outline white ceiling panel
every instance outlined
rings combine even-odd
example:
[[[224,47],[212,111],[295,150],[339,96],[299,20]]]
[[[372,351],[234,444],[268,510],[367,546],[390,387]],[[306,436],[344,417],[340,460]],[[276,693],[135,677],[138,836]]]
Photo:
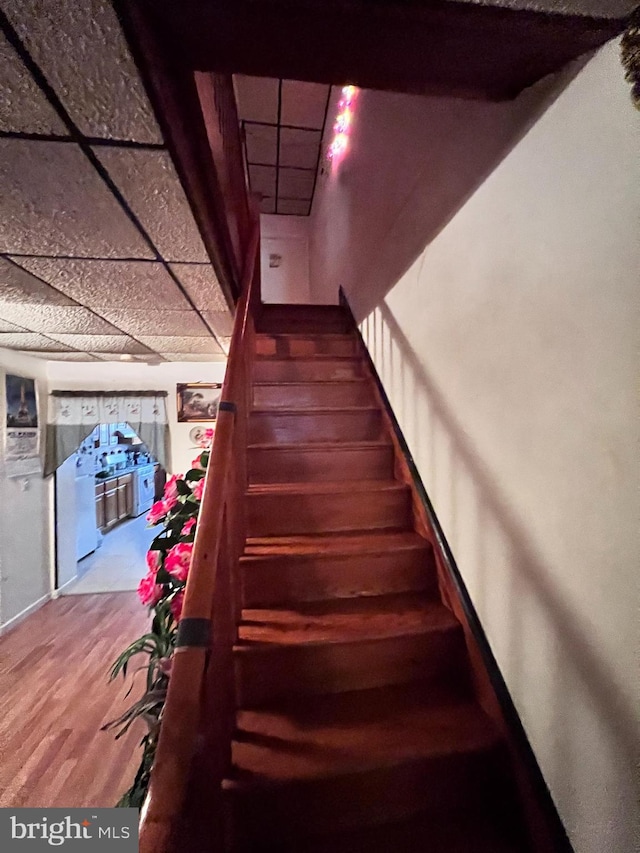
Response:
[[[47,334],[54,333],[68,333],[88,335],[95,334],[117,334],[118,330],[105,320],[92,313],[88,308],[79,306],[39,305],[5,302],[0,298],[0,318],[17,324],[31,331]]]
[[[253,124],[246,124],[245,129],[246,149],[247,159],[249,163],[256,163],[276,165],[277,157],[277,128]]]
[[[145,354],[136,355],[119,353],[105,352],[91,352],[90,355],[95,360],[124,363],[133,362],[160,363],[166,359],[157,354],[149,352]],[[124,359],[123,355],[127,356]]]
[[[286,198],[301,199],[311,199],[314,186],[314,172],[283,168],[280,169],[279,188],[279,193],[280,199]],[[278,203],[278,211],[280,208],[280,200]]]
[[[93,335],[71,334],[56,334],[50,334],[51,338],[71,349],[80,350],[87,352],[106,352],[139,354],[147,352],[147,348],[126,335]]]
[[[260,202],[260,212],[267,214],[275,214],[275,197],[263,197]]]
[[[0,32],[0,130],[61,135],[68,136],[65,126],[47,100],[6,38]]]
[[[613,18],[626,16],[637,7],[637,0],[457,0],[461,2],[474,3],[478,5],[489,5],[509,8],[517,10],[528,10],[557,13],[608,17]]]
[[[0,319],[0,333],[4,332],[5,333],[22,332],[29,331],[23,327],[10,322],[1,318]]]
[[[17,258],[17,262],[73,299],[98,311],[109,308],[134,309],[151,304],[157,309],[187,310],[189,303],[163,265],[157,262],[152,262],[43,258]],[[2,279],[0,271],[0,284]]]
[[[162,138],[110,0],[58,0],[47,2],[40,0],[4,0],[3,8],[30,52],[42,69],[74,121],[83,133],[89,136],[136,140],[142,142],[162,142]]]
[[[307,131],[296,129],[282,128],[280,139],[280,167],[290,166],[315,169],[317,164],[319,147],[321,140],[321,133],[317,131]]]
[[[63,351],[68,350],[70,346],[44,335],[30,332],[23,333],[0,333],[0,347],[22,350]]]
[[[229,312],[218,312],[204,311],[203,315],[205,319],[214,330],[219,341],[221,337],[229,337],[232,333],[234,319]]]
[[[73,305],[73,300],[36,278],[28,272],[3,258],[0,258],[0,299],[6,302],[13,302],[22,304]]]
[[[284,80],[282,86],[281,122],[285,124],[322,130],[325,115],[329,86],[322,84]]]
[[[114,197],[79,148],[70,143],[0,139],[0,184],[3,189],[2,203],[3,227],[0,233],[0,252],[54,256],[67,255],[113,257],[151,257],[151,252]]]
[[[163,354],[169,352],[200,354],[218,354],[222,351],[213,337],[166,336],[142,336],[138,339],[144,344],[151,349]]]
[[[116,308],[103,311],[103,315],[110,320],[123,331],[136,337],[142,335],[205,336],[210,332],[194,310],[179,311],[168,311],[151,308],[147,309],[125,310]]]
[[[169,154],[163,151],[116,148],[96,148],[95,153],[103,164],[165,260],[178,261],[205,262],[209,260],[193,216]]]
[[[263,166],[249,166],[248,170],[249,174],[251,190],[262,195],[271,196],[275,196],[276,190],[276,169],[271,167]]]
[[[170,265],[172,271],[178,278],[198,309],[202,310],[222,312],[230,312],[213,268],[210,264],[195,265],[175,263]]]
[[[233,75],[239,118],[247,120],[274,123],[278,122],[278,79],[257,77],[242,75]]]
[[[180,353],[162,353],[164,358],[172,362],[198,362],[207,363],[225,361],[227,357],[222,354]],[[201,381],[206,381],[206,376],[203,380],[202,376]]]
[[[278,203],[278,213],[281,214],[305,216],[309,214],[310,201],[305,201],[286,199],[280,199]]]
[[[30,355],[48,360],[63,361],[73,361],[80,362],[95,361],[97,360],[92,354],[84,352],[58,352],[36,351],[30,351]]]

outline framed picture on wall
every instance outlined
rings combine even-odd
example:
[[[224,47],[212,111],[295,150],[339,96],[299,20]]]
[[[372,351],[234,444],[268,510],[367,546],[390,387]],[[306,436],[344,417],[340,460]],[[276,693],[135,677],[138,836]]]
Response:
[[[222,386],[221,383],[186,383],[177,385],[177,402],[178,422],[204,422],[216,420]]]

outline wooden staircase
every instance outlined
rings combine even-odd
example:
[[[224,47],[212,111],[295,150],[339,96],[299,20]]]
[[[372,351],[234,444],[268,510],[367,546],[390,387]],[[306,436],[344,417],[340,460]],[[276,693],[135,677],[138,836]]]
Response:
[[[339,307],[264,306],[257,320],[247,458],[246,547],[241,559],[242,611],[234,658],[237,712],[230,773],[223,783],[229,850],[286,853],[425,851],[437,853],[501,853],[528,851],[505,742],[474,696],[467,649],[461,624],[441,599],[432,545],[416,530],[410,485],[396,478],[397,462],[392,439],[349,316]]]

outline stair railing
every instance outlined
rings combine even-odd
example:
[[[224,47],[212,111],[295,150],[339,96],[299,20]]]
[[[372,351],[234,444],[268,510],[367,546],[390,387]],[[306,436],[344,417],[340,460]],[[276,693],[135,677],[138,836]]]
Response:
[[[247,431],[253,360],[256,310],[259,303],[259,225],[255,222],[244,267],[241,297],[237,305],[228,361],[210,457],[185,596],[149,792],[142,811],[140,827],[140,853],[174,853],[178,850],[196,850],[205,844],[209,851],[222,851],[225,846],[221,785],[230,768],[232,735],[235,723],[235,685],[232,648],[236,642],[241,608],[238,564],[246,539],[245,500],[247,484]]]

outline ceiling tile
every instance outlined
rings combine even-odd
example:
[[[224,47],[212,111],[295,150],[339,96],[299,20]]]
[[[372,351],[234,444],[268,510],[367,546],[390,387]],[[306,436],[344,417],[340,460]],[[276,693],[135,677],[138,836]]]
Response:
[[[140,309],[132,310],[110,309],[103,311],[104,315],[123,331],[136,337],[143,335],[205,336],[209,334],[208,330],[198,315],[194,310],[178,311],[168,311],[153,309]]]
[[[229,312],[220,312],[204,311],[203,315],[205,319],[213,329],[220,341],[220,336],[227,337],[232,334],[234,319]]]
[[[42,258],[16,258],[17,262],[73,299],[98,311],[115,307],[120,309],[135,308],[150,304],[159,309],[188,310],[189,303],[163,265],[159,262]],[[2,286],[2,276],[0,271],[0,291]]]
[[[315,173],[297,170],[283,168],[280,169],[279,184],[279,198],[310,199],[313,192]]]
[[[309,215],[311,202],[310,201],[300,200],[280,199],[278,203],[278,213],[281,214],[296,215],[305,216]]]
[[[284,80],[282,87],[281,123],[285,124],[311,128],[322,129],[326,110],[329,86],[322,84],[304,82],[298,81]]]
[[[3,8],[34,58],[38,63],[74,121],[84,134],[91,136],[136,140],[143,142],[162,142],[162,137],[111,3],[107,0],[57,0],[53,4],[36,0],[4,0]]]
[[[77,306],[42,305],[24,304],[2,300],[0,295],[0,318],[13,322],[31,331],[47,334],[54,333],[68,333],[89,335],[94,334],[113,334],[119,332],[111,324],[92,313],[88,308]]]
[[[70,349],[65,344],[36,333],[24,332],[26,333],[0,333],[0,347],[22,350],[62,351]]]
[[[61,135],[68,136],[67,129],[47,100],[6,38],[0,32],[0,130]]]
[[[317,164],[321,136],[321,132],[282,128],[280,139],[280,166],[291,166],[315,169]]]
[[[0,318],[0,333],[19,332],[24,332],[28,330],[23,327],[15,324]]]
[[[140,341],[151,349],[163,354],[169,352],[200,354],[218,354],[222,351],[213,337],[164,336],[144,336],[140,335]]]
[[[198,309],[203,310],[224,312],[229,310],[228,306],[213,268],[210,264],[195,265],[175,263],[170,265],[172,271],[178,278]]]
[[[244,124],[245,132],[247,161],[250,163],[258,163],[275,165],[277,158],[277,128],[253,124]]]
[[[175,362],[218,362],[226,360],[226,358],[222,353],[216,354],[186,353],[162,353],[163,357],[168,361]]]
[[[64,334],[54,333],[50,337],[70,348],[87,352],[105,352],[138,354],[147,352],[146,347],[126,335],[98,335]]]
[[[228,338],[221,338],[220,341],[222,347],[224,352],[228,354],[230,347],[231,343],[231,339],[230,337]]]
[[[82,362],[91,361],[95,361],[96,359],[92,354],[84,352],[50,352],[30,351],[29,354],[35,357],[51,360],[60,361],[77,361]]]
[[[249,120],[276,123],[278,119],[278,79],[257,77],[242,75],[233,75],[239,118]]]
[[[276,190],[276,169],[264,166],[248,166],[250,180],[251,190],[262,195],[271,196],[275,196]]]
[[[73,300],[36,278],[27,271],[5,259],[0,258],[0,299],[5,302],[13,302],[21,304],[73,305]]]
[[[140,355],[124,354],[128,357],[123,358],[123,353],[111,352],[93,352],[89,354],[96,360],[123,363],[141,362],[150,363],[160,363],[165,359],[156,353],[148,352]]]
[[[167,152],[161,151],[118,148],[97,148],[95,153],[107,170],[163,257],[168,260],[179,261],[205,262],[209,260],[190,208],[174,167]]]
[[[275,214],[275,197],[263,197],[260,202],[260,212],[266,214]]]
[[[2,211],[4,221],[0,236],[0,252],[54,256],[67,255],[110,257],[151,257],[151,252],[116,200],[79,148],[70,143],[0,139],[0,184],[3,188]]]

